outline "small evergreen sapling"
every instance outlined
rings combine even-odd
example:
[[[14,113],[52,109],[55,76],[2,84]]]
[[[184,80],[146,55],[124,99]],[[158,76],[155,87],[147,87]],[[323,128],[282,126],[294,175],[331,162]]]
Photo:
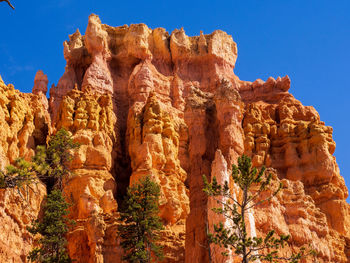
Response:
[[[66,249],[67,240],[66,240],[65,236],[69,229],[69,225],[74,223],[72,220],[67,219],[69,205],[65,200],[60,190],[54,189],[47,195],[46,200],[43,219],[34,223],[32,227],[28,228],[28,231],[33,234],[40,234],[41,236],[38,242],[41,246],[39,248],[35,248],[29,253],[28,259],[31,261],[46,263],[67,263],[71,262]]]
[[[68,177],[71,173],[69,169],[69,163],[72,159],[71,150],[80,146],[75,143],[67,131],[62,129],[49,139],[48,147],[42,146],[37,147],[37,152],[33,159],[33,168],[41,179],[52,182],[53,189],[48,188],[49,193],[46,198],[46,202],[44,206],[44,214],[42,219],[34,222],[32,227],[27,230],[33,234],[40,234],[39,247],[32,250],[27,258],[31,261],[46,263],[67,263],[71,262],[66,247],[67,242],[66,237],[69,227],[75,221],[67,219],[69,205],[65,200],[62,194],[63,180]]]
[[[137,183],[128,188],[126,198],[124,203],[125,207],[124,211],[120,214],[120,225],[118,226],[119,234],[122,240],[121,245],[125,252],[124,260],[133,263],[146,263],[153,262],[157,258],[162,260],[162,248],[156,243],[159,238],[159,231],[163,229],[162,223],[158,215],[159,211],[158,202],[159,202],[160,186],[151,180],[150,176],[146,176]]]
[[[261,193],[271,186],[272,175],[270,174],[264,179],[265,168],[263,167],[259,170],[252,167],[251,159],[244,155],[238,158],[238,166],[233,165],[231,177],[236,185],[240,188],[242,195],[241,201],[235,199],[232,195],[227,181],[222,185],[219,184],[214,176],[212,183],[208,183],[207,178],[203,176],[205,186],[203,190],[208,196],[212,196],[221,207],[211,209],[216,213],[224,216],[230,223],[231,227],[227,227],[223,222],[214,225],[214,233],[208,234],[209,242],[232,250],[235,254],[242,256],[242,263],[254,262],[256,260],[272,262],[287,262],[296,263],[302,258],[310,254],[315,255],[313,250],[307,251],[302,247],[299,252],[288,257],[278,256],[278,249],[283,248],[289,239],[289,235],[281,235],[276,237],[274,230],[269,231],[265,237],[250,237],[247,232],[246,225],[246,219],[248,210],[253,208],[258,205],[269,200],[276,195],[280,191],[282,184],[277,187],[267,199],[261,199]],[[227,256],[227,251],[222,253]],[[222,199],[217,197],[225,197]]]

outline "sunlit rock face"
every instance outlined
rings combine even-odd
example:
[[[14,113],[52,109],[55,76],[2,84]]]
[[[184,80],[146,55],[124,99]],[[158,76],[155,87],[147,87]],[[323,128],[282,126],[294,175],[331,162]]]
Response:
[[[40,95],[19,93],[19,91],[14,89],[13,84],[5,85],[0,76],[0,167],[3,171],[6,166],[13,162],[19,157],[23,157],[27,160],[31,160],[36,145],[45,143],[50,125],[50,117],[47,111]],[[41,183],[37,183],[19,190],[0,190],[0,262],[25,262],[28,254],[32,246],[33,239],[26,229],[27,226],[38,217],[41,207],[41,203],[46,193],[46,187]]]
[[[46,99],[48,79],[40,70],[34,80],[33,94],[23,94],[0,81],[0,145],[0,164],[2,169],[20,155],[30,160],[37,145],[43,144],[63,126],[81,146],[75,153],[71,166],[73,174],[64,184],[64,194],[72,206],[70,215],[77,223],[68,235],[68,251],[75,262],[120,262],[123,254],[117,232],[118,209],[121,205],[127,186],[138,181],[143,175],[149,175],[161,186],[160,215],[165,226],[161,236],[166,262],[241,262],[232,252],[228,258],[221,258],[221,249],[208,244],[207,232],[213,230],[213,224],[226,220],[212,213],[210,209],[217,204],[203,193],[203,174],[210,180],[215,176],[221,182],[230,179],[231,167],[243,153],[251,157],[256,167],[266,166],[274,179],[274,184],[284,183],[283,190],[268,203],[264,203],[251,210],[246,220],[250,234],[260,236],[274,228],[278,234],[291,234],[290,245],[281,251],[285,255],[311,243],[318,252],[318,262],[349,262],[349,206],[346,202],[348,192],[334,157],[335,144],[332,138],[332,128],[324,125],[314,107],[304,106],[289,93],[291,80],[287,77],[250,82],[241,80],[233,73],[238,50],[231,36],[219,30],[207,35],[188,37],[183,29],[168,33],[163,28],[151,29],[144,24],[116,27],[105,26],[96,15],[91,15],[85,35],[77,31],[64,44],[64,56],[67,62],[65,72],[57,84],[50,89],[50,100]],[[28,205],[23,205],[15,191],[0,189],[0,262],[25,262],[25,256],[31,248],[33,239],[24,227],[39,215],[41,203],[46,191],[42,183]],[[239,199],[241,194],[231,181],[232,193]]]

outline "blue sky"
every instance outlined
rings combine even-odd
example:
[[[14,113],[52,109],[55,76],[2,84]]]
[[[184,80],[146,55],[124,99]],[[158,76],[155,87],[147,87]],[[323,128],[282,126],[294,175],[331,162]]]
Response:
[[[41,68],[48,76],[50,85],[57,82],[64,71],[65,63],[63,56],[63,41],[78,28],[84,34],[89,14],[94,13],[99,15],[103,23],[115,26],[134,23],[146,23],[150,28],[163,27],[170,31],[183,27],[188,35],[198,35],[201,29],[204,33],[210,33],[216,29],[221,29],[232,35],[238,46],[238,57],[235,72],[241,79],[253,81],[258,78],[265,80],[270,76],[276,77],[288,74],[292,81],[291,93],[305,105],[313,105],[320,114],[323,121],[334,128],[334,136],[337,146],[335,154],[342,174],[345,178],[347,185],[350,186],[350,163],[347,159],[350,148],[349,130],[350,68],[350,0],[291,0],[276,0],[170,1],[119,1],[87,0],[83,1],[63,0],[39,0],[35,1],[11,0],[16,10],[10,9],[5,2],[0,3],[1,36],[0,41],[0,73],[6,83],[13,83],[16,88],[24,92],[30,92],[36,71]]]

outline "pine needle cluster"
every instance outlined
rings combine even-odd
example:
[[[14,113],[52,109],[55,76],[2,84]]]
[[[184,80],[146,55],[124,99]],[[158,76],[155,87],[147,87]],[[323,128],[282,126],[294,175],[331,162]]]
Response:
[[[2,171],[0,171],[0,189],[10,189],[17,188],[22,189],[23,187],[31,184],[37,182],[37,179],[36,174],[31,163],[26,161],[22,158],[17,158],[14,164],[15,165],[10,165],[6,167],[6,172]]]
[[[71,151],[78,148],[79,144],[74,142],[68,131],[62,128],[53,136],[50,139],[47,146],[42,145],[37,147],[36,153],[33,159],[33,164],[36,171],[40,179],[44,180],[51,180],[55,187],[62,190],[63,184],[64,179],[68,177],[71,173],[69,165],[73,157]]]

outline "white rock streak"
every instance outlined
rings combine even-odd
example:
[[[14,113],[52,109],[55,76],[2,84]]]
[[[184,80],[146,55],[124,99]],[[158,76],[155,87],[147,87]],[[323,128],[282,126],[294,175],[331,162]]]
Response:
[[[218,184],[223,185],[226,181],[230,182],[230,174],[227,168],[227,163],[220,150],[218,149],[215,154],[215,158],[212,164],[212,178],[215,176],[217,180]],[[215,215],[212,211],[208,211],[208,220],[210,232],[213,232],[213,225],[218,223],[224,221],[225,228],[232,229],[233,223],[232,221],[226,218],[226,219],[221,216]],[[247,210],[247,217],[248,223],[247,227],[251,237],[256,237],[256,231],[254,214],[252,209]],[[228,250],[229,256],[224,258],[219,262],[229,263],[233,262],[234,256],[232,250]],[[236,200],[239,193],[238,187],[234,184],[232,191],[232,197]],[[218,247],[211,245],[211,253],[217,255],[223,251],[218,251]],[[217,207],[218,205],[216,201],[210,198],[209,203],[209,209],[213,207]],[[221,201],[226,202],[228,198],[222,198]],[[256,260],[255,263],[260,263],[260,260]]]
[[[253,214],[253,210],[251,209],[250,208],[247,212],[248,219],[250,230],[250,235],[252,238],[257,236],[256,233],[255,219]],[[254,261],[257,263],[258,263],[262,262],[259,260]],[[257,251],[255,251],[254,254],[257,254]]]
[[[216,177],[218,183],[222,185],[227,181],[229,182],[230,177],[228,171],[227,167],[227,163],[220,150],[218,149],[215,154],[215,158],[212,164],[212,177]],[[216,215],[211,211],[209,211],[208,219],[209,223],[210,231],[213,232],[213,225],[218,223],[224,221],[225,228],[232,228],[232,222],[228,219],[221,216]],[[228,250],[228,257],[223,258],[221,262],[228,263],[233,262],[233,254],[231,250]],[[219,207],[216,201],[210,198],[209,203],[209,209],[213,207]],[[216,258],[218,253],[220,254],[223,251],[218,251],[218,247],[211,245],[211,251],[216,254]],[[221,201],[226,202],[228,198],[222,198]]]

